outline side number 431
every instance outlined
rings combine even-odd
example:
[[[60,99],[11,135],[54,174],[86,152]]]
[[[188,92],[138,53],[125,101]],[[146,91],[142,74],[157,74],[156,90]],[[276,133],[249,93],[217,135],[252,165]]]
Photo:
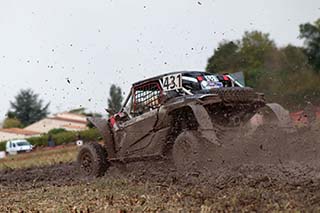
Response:
[[[167,75],[162,78],[161,81],[162,87],[164,91],[167,91],[174,90],[182,88],[182,77],[181,73],[179,73],[177,74]]]

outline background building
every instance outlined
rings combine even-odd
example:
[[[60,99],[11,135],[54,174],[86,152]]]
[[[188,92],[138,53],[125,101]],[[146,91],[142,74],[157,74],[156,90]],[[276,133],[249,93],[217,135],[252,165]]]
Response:
[[[72,113],[64,112],[65,113],[60,113],[53,115],[55,116],[45,118],[26,127],[25,130],[33,131],[42,133],[46,133],[52,129],[56,129],[61,128],[71,131],[79,131],[87,129],[87,123],[86,116]]]

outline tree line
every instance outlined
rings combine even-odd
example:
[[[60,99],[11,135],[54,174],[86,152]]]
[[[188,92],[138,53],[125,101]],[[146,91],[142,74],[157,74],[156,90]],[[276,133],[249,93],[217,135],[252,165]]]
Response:
[[[232,41],[225,40],[219,43],[218,47],[214,50],[214,53],[208,60],[206,71],[213,73],[224,73],[243,72],[245,77],[246,85],[252,87],[261,92],[265,93],[267,100],[271,102],[277,102],[293,110],[301,109],[310,102],[316,105],[320,105],[320,19],[312,23],[307,23],[299,25],[300,33],[299,38],[304,41],[304,47],[295,46],[290,44],[283,47],[278,47],[274,41],[270,38],[269,34],[257,31],[245,32],[241,39]]]

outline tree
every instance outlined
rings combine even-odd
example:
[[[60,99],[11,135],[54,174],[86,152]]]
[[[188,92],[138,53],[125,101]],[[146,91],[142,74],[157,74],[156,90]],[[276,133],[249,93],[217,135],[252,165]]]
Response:
[[[21,122],[18,119],[14,118],[7,118],[4,120],[3,127],[4,128],[21,128],[22,126]]]
[[[239,61],[240,57],[239,52],[239,45],[237,41],[236,42],[230,41],[224,41],[220,43],[219,42],[218,48],[214,50],[214,54],[208,59],[208,63],[206,69],[207,71],[212,73],[225,72],[233,72],[239,69]]]
[[[267,57],[271,52],[276,50],[275,43],[269,39],[269,35],[258,31],[253,31],[251,32],[245,32],[241,40],[231,41],[224,41],[220,43],[218,47],[214,52],[213,56],[209,58],[206,70],[210,72],[216,73],[223,72],[236,72],[240,70],[254,70],[263,68]]]
[[[289,45],[285,47],[284,48],[280,49],[280,51],[282,55],[281,59],[283,63],[284,66],[283,69],[287,70],[287,71],[292,73],[301,72],[305,71],[306,69],[310,69],[310,67],[308,63],[308,58],[305,54],[303,48],[294,46],[293,45]]]
[[[275,59],[278,57],[271,57],[276,53],[277,49],[274,42],[269,38],[269,34],[264,33],[257,31],[250,32],[245,32],[241,40],[231,41],[225,42],[220,43],[218,48],[214,52],[213,56],[209,58],[207,67],[207,71],[215,73],[227,72],[231,73],[241,71],[243,71],[245,76],[246,82],[249,86],[255,87],[259,78],[261,77],[262,73],[266,71],[265,66],[268,65],[274,65]]]
[[[117,112],[121,109],[123,99],[122,92],[121,88],[117,86],[114,84],[112,84],[110,88],[110,93],[109,91],[110,98],[108,100],[108,108],[113,110]]]
[[[207,71],[215,73],[227,72],[231,73],[239,71],[243,71],[245,78],[246,85],[252,87],[265,94],[267,100],[271,102],[278,102],[287,107],[293,108],[297,106],[300,107],[304,105],[298,105],[310,100],[313,103],[320,103],[320,88],[318,85],[320,81],[320,75],[312,71],[312,67],[309,65],[310,57],[308,59],[307,52],[304,48],[298,47],[291,45],[282,48],[278,48],[273,40],[270,39],[268,34],[256,31],[246,32],[240,40],[224,42],[220,43],[218,48],[214,52],[213,56],[209,58],[207,66]],[[309,26],[304,28],[304,32],[311,31],[313,32],[312,38],[316,38],[320,37],[320,33],[314,33],[317,28]],[[317,43],[310,45],[313,47],[320,46],[320,41],[317,40]],[[320,50],[316,51],[312,51],[320,56]],[[320,27],[320,20],[318,24]]]
[[[300,38],[305,39],[304,44],[305,42],[305,50],[307,57],[308,55],[309,62],[314,68],[317,72],[320,72],[320,19],[318,19],[318,20],[314,22],[314,24],[307,23],[305,24],[301,24],[300,27]]]
[[[8,113],[8,115],[10,115],[20,120],[23,126],[26,126],[40,120],[45,117],[49,114],[48,110],[50,103],[45,104],[44,106],[43,101],[44,100],[39,99],[39,95],[34,93],[31,89],[24,89],[26,90],[21,90],[15,98],[15,101],[11,102],[10,101],[11,108]]]
[[[241,65],[243,68],[250,69],[258,69],[263,67],[265,62],[266,57],[270,52],[276,48],[274,43],[273,41],[269,39],[269,34],[264,33],[257,31],[253,31],[251,32],[245,32],[244,36],[242,37],[240,50],[241,58]]]

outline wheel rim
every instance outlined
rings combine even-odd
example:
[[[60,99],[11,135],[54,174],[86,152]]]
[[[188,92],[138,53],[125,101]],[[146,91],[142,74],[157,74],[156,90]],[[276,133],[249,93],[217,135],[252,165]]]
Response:
[[[85,153],[81,156],[81,162],[80,160],[81,165],[80,166],[83,171],[88,175],[92,173],[93,169],[93,159],[90,153],[87,152]]]

